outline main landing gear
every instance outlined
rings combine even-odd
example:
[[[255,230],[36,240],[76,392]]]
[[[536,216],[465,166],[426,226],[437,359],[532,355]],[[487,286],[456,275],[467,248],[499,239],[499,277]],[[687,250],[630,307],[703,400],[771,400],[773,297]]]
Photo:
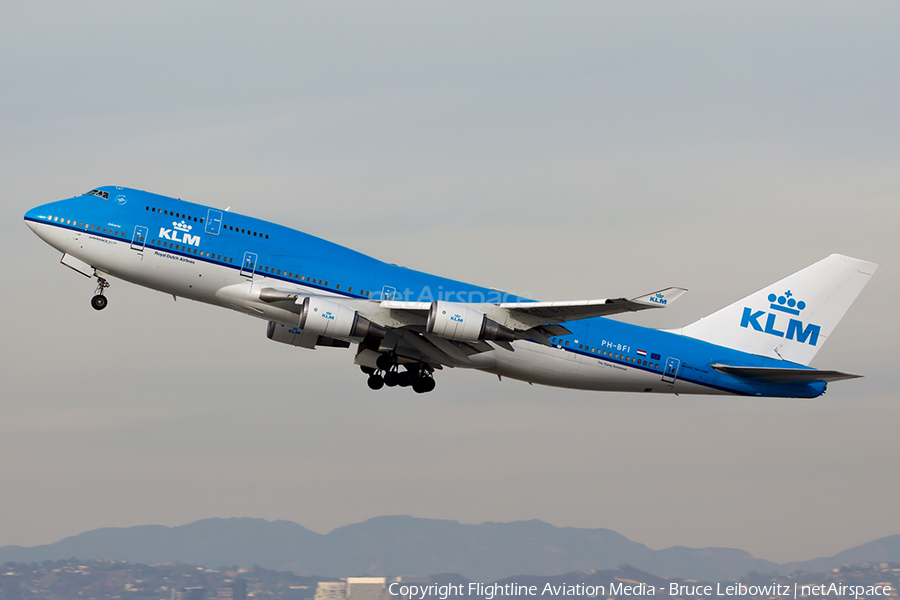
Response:
[[[383,353],[376,361],[377,368],[361,366],[361,370],[368,375],[367,384],[370,389],[378,390],[385,386],[390,387],[412,387],[416,393],[426,393],[434,390],[435,386],[431,368],[422,363],[416,363],[409,365],[405,365],[406,370],[401,372],[393,356]]]
[[[108,304],[108,299],[104,296],[104,292],[110,285],[103,277],[97,276],[98,284],[95,293],[91,300],[91,306],[96,310],[103,310]]]

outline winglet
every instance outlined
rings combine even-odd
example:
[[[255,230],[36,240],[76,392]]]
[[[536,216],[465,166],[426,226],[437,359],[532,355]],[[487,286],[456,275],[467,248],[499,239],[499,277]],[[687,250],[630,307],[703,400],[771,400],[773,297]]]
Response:
[[[664,289],[632,299],[631,302],[645,305],[649,307],[655,307],[662,308],[673,302],[686,292],[686,289],[674,287]]]

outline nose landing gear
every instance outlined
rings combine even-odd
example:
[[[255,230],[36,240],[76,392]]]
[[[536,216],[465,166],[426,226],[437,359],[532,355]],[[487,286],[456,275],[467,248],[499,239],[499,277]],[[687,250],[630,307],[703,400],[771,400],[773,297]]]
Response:
[[[111,285],[102,277],[96,276],[98,283],[95,293],[91,300],[91,306],[96,310],[103,310],[108,304],[108,300],[104,295],[104,290]]]

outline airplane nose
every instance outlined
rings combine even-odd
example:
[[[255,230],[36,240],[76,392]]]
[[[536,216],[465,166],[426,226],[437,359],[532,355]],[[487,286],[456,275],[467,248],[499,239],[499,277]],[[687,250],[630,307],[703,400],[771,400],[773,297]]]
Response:
[[[42,207],[35,207],[25,213],[24,218],[25,221],[28,226],[33,232],[37,233],[38,222],[41,217],[42,211]]]
[[[26,213],[25,214],[25,223],[32,231],[37,232],[37,223],[34,222],[35,217],[37,217],[36,209],[33,208]]]

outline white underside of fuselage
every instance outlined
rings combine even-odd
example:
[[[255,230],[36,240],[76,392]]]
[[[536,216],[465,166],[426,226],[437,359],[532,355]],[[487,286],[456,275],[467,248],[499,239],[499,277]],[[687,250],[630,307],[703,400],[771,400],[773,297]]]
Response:
[[[150,248],[134,249],[130,243],[101,237],[88,232],[75,231],[49,224],[29,222],[29,226],[49,245],[90,265],[103,277],[110,276],[165,293],[235,310],[268,321],[274,321],[290,326],[298,326],[298,315],[259,300],[259,291],[267,286],[301,294],[336,296],[340,295],[255,273],[250,277],[243,275],[236,269],[214,264],[201,259]],[[535,384],[566,388],[601,391],[702,394],[722,394],[720,390],[680,380],[664,381],[658,372],[632,367],[559,348],[526,341],[515,341],[512,352],[503,348],[470,356],[471,363],[467,367]]]

